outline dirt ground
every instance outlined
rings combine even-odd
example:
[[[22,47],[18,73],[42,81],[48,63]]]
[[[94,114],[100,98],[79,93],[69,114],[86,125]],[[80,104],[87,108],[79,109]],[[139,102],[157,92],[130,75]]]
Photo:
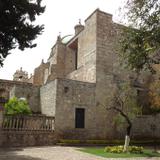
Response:
[[[113,160],[113,158],[105,158],[96,156],[86,153],[81,152],[77,150],[79,148],[75,147],[67,147],[57,146],[54,146],[50,147],[38,147],[20,148],[0,149],[0,160]],[[130,160],[160,160],[160,158],[133,158]],[[121,159],[116,158],[115,160],[123,160],[123,158]]]

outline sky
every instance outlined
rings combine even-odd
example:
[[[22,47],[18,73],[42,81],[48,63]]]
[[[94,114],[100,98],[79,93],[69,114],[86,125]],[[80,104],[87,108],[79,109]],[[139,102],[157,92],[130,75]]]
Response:
[[[69,34],[74,34],[74,26],[79,23],[79,19],[81,19],[81,23],[84,24],[84,20],[96,9],[98,8],[103,11],[108,13],[113,14],[113,19],[116,23],[120,20],[119,13],[119,7],[122,7],[124,3],[124,0],[42,0],[42,4],[46,6],[46,11],[41,16],[37,17],[36,23],[39,24],[44,24],[45,28],[43,34],[38,37],[34,42],[37,43],[37,47],[30,49],[26,49],[23,51],[21,51],[17,49],[12,50],[10,55],[5,59],[3,68],[0,68],[0,79],[5,79],[12,80],[13,76],[13,75],[17,69],[23,68],[23,70],[27,71],[29,75],[34,73],[34,69],[39,66],[43,58],[45,63],[46,62],[50,54],[51,49],[55,42],[59,33],[60,33],[62,37]]]

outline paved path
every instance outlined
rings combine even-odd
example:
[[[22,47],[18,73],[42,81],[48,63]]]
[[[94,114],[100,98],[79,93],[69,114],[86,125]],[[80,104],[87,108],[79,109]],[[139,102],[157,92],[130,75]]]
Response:
[[[81,152],[77,150],[79,148],[73,147],[64,147],[56,146],[54,147],[39,147],[23,148],[19,149],[21,148],[4,149],[0,149],[0,160],[112,160],[114,159],[109,158],[105,158],[96,156],[86,153]],[[160,160],[160,158],[133,158],[130,160]],[[125,160],[123,158],[121,159],[120,159],[117,158],[113,160]]]

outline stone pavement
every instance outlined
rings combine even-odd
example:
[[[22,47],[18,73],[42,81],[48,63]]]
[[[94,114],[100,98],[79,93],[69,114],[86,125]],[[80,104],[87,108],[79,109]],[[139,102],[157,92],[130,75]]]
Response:
[[[90,154],[81,152],[77,150],[79,148],[73,147],[68,147],[55,146],[51,147],[39,147],[21,148],[2,149],[0,149],[0,160],[112,160],[114,159],[108,158],[98,157]],[[133,158],[130,160],[160,160],[160,158]],[[125,160],[122,158],[123,159],[118,159],[116,158],[115,160]]]

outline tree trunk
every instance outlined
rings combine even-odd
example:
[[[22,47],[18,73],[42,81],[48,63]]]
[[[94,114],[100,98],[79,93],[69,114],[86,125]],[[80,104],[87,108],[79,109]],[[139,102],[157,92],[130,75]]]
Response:
[[[130,125],[127,127],[127,133],[125,137],[125,142],[123,151],[126,152],[128,151],[130,140],[130,135],[132,126],[131,122],[127,123]]]
[[[125,142],[123,152],[127,152],[128,150],[129,145],[130,141],[130,136],[126,135],[125,140]]]
[[[120,113],[123,118],[124,116],[124,118],[128,124],[126,137],[125,138],[124,150],[122,151],[127,152],[128,150],[130,140],[130,136],[132,125],[132,124],[131,120],[130,120],[128,115],[122,110],[119,108],[115,107],[111,107],[106,109],[109,109],[107,110],[111,109],[115,110]],[[123,104],[122,105],[123,107]]]

